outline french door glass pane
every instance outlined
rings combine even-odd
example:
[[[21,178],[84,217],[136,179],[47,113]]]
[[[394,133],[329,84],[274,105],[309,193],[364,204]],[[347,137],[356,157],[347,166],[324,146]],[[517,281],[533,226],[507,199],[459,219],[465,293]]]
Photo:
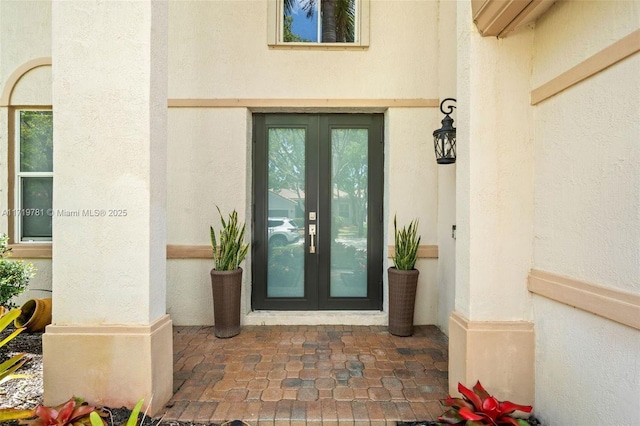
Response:
[[[305,148],[306,136],[304,128],[268,128],[268,208],[267,297],[304,297],[304,227],[305,205]]]
[[[52,177],[21,177],[22,195],[22,206],[23,212],[20,216],[22,222],[21,227],[23,240],[28,239],[40,240],[45,239],[50,239],[52,235],[51,209],[52,207]]]
[[[331,160],[332,164],[331,181],[332,198],[331,203],[332,211],[330,297],[367,297],[367,214],[368,192],[368,129],[331,129]]]

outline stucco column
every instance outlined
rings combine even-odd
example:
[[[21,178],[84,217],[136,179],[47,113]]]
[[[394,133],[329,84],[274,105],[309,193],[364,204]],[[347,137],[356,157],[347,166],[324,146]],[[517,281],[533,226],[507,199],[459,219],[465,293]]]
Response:
[[[455,308],[449,322],[450,342],[449,389],[456,394],[458,381],[470,387],[478,380],[500,399],[508,399],[522,403],[532,403],[534,396],[534,339],[530,308],[530,296],[527,290],[527,277],[531,266],[533,235],[533,167],[532,112],[529,102],[533,30],[528,28],[520,29],[507,38],[481,37],[471,18],[471,2],[457,2],[457,33],[458,46],[457,69],[457,121],[456,219],[457,223]]]
[[[166,208],[167,72],[167,2],[146,0],[132,2],[73,1],[52,3],[52,35],[54,146],[53,254],[53,324],[48,327],[44,336],[44,397],[46,405],[59,403],[75,395],[94,403],[112,406],[132,405],[142,397],[152,413],[157,412],[172,395],[172,324],[166,312]]]

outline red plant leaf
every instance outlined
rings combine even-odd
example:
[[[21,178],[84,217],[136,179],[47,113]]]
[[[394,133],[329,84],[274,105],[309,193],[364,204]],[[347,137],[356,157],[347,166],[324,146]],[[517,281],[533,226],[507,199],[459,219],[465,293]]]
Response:
[[[480,410],[482,406],[482,402],[479,396],[474,392],[464,386],[460,383],[458,385],[458,390],[466,399],[468,401],[473,404],[476,409]]]
[[[459,415],[465,419],[466,420],[470,420],[475,421],[484,420],[487,416],[477,413],[475,413],[466,407],[462,407],[462,408],[458,410]]]
[[[496,398],[491,396],[483,400],[482,407],[482,412],[488,415],[494,421],[503,414],[499,409],[499,403]]]
[[[451,403],[453,400],[452,396],[448,394],[446,399],[440,399],[441,404],[449,406],[452,406]]]
[[[491,396],[483,387],[480,382],[481,381],[477,381],[473,388],[473,391],[483,400],[490,397]]]
[[[95,410],[95,406],[85,405],[81,405],[75,409],[70,420],[71,421],[72,421],[87,415],[91,413],[91,412]]]
[[[473,405],[461,398],[454,398],[449,395],[448,394],[447,399],[441,400],[440,400],[443,405],[454,407],[456,408],[467,407],[472,410],[474,409]]]
[[[482,405],[483,411],[486,410],[490,411],[493,410],[497,410],[499,406],[499,403],[496,398],[492,397],[489,397],[484,400]]]
[[[459,415],[457,410],[453,409],[450,409],[437,418],[439,419],[438,420],[447,424],[457,424],[462,423],[466,420],[465,419]]]
[[[40,418],[44,426],[51,425],[56,425],[56,420],[58,416],[58,411],[53,408],[47,407],[40,405],[36,406],[35,414]]]
[[[509,401],[504,401],[499,404],[499,409],[502,414],[508,414],[512,413],[517,410],[524,411],[522,412],[530,413],[532,410],[532,406],[525,406],[513,403]]]
[[[58,415],[56,420],[59,425],[67,425],[72,418],[72,414],[73,414],[76,403],[73,398],[64,404]]]

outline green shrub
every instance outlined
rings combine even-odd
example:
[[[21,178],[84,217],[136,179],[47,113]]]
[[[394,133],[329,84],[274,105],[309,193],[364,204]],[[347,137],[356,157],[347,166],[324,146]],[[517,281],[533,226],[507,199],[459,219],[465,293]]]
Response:
[[[9,308],[14,308],[18,306],[10,301],[13,297],[20,294],[26,290],[29,281],[34,275],[35,267],[30,263],[26,263],[20,260],[13,260],[9,259],[11,248],[8,247],[8,237],[4,234],[0,234],[0,305]]]

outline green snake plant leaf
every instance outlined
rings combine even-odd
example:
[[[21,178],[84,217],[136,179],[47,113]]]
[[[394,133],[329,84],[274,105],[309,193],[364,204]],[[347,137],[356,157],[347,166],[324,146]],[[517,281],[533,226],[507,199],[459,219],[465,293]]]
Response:
[[[218,247],[215,231],[213,227],[211,225],[210,227],[210,236],[214,259],[217,257]]]
[[[245,228],[245,224],[240,225],[238,222],[238,213],[234,210],[229,215],[228,220],[224,219],[219,207],[216,207],[220,216],[221,230],[217,236],[214,227],[210,226],[210,236],[214,258],[214,268],[219,271],[228,271],[237,269],[248,253],[249,245],[244,243]]]
[[[393,259],[395,267],[399,270],[411,270],[415,268],[415,264],[417,260],[417,253],[421,237],[417,235],[418,223],[417,219],[411,221],[408,226],[398,230],[397,223],[397,217],[394,215],[394,227],[395,253]]]

